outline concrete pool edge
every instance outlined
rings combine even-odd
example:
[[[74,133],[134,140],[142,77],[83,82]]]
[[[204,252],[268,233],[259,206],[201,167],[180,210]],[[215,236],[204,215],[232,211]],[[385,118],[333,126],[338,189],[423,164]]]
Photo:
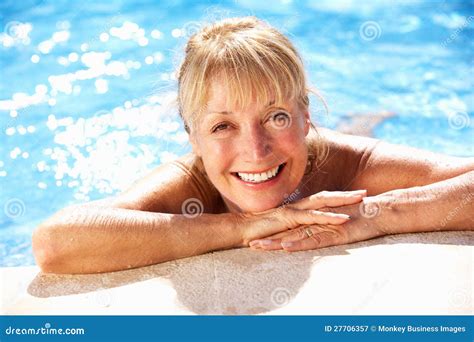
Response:
[[[397,235],[353,244],[297,253],[253,251],[247,248],[221,251],[131,270],[96,275],[57,275],[40,273],[37,266],[0,268],[2,300],[0,313],[10,315],[182,315],[207,314],[338,315],[472,315],[472,297],[473,280],[472,263],[474,232],[437,232],[432,233]]]

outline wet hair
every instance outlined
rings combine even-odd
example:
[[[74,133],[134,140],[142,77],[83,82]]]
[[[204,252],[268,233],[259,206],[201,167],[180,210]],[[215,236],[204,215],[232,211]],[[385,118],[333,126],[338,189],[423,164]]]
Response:
[[[309,106],[309,91],[314,93],[322,99],[316,91],[308,86],[302,59],[293,45],[287,37],[265,22],[253,17],[239,17],[224,19],[204,27],[199,31],[191,36],[185,47],[185,58],[178,71],[178,105],[179,113],[184,122],[186,131],[190,133],[196,120],[205,109],[210,96],[210,86],[213,81],[218,79],[226,89],[225,93],[231,98],[226,99],[228,104],[237,108],[244,108],[255,99],[257,106],[262,107],[273,101],[278,105],[287,101],[295,101],[300,109],[307,110]]]

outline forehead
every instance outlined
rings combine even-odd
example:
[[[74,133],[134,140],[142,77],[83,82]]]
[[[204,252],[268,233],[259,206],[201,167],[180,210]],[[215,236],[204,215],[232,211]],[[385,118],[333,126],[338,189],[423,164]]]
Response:
[[[208,89],[208,97],[204,112],[215,111],[230,111],[235,112],[253,108],[253,109],[271,106],[282,106],[287,107],[292,105],[294,103],[289,99],[280,99],[276,98],[275,93],[271,91],[269,86],[269,91],[263,94],[259,94],[253,89],[249,89],[245,96],[245,100],[241,104],[237,99],[235,90],[224,81],[219,79],[210,82]]]

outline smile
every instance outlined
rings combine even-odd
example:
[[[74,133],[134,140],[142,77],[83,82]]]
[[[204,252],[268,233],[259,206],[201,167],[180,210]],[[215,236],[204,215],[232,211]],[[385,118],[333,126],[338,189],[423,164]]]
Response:
[[[287,163],[284,163],[264,172],[258,173],[253,173],[239,172],[233,173],[234,175],[238,177],[242,180],[246,182],[255,183],[263,183],[268,181],[278,176],[281,171],[285,165]]]

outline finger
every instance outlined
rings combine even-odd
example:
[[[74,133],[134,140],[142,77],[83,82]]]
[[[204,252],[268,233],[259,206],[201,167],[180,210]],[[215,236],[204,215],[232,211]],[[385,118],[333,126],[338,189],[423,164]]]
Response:
[[[254,245],[249,245],[249,249],[250,248],[254,250],[263,250],[262,247],[261,249],[259,244],[252,244]]]
[[[249,245],[253,247],[265,250],[281,250],[282,248],[281,242],[291,241],[295,241],[304,239],[308,237],[303,228],[301,228],[277,234],[273,237],[268,237],[264,239],[260,239],[251,241]]]
[[[304,226],[297,229],[292,229],[269,236],[262,238],[256,239],[249,242],[249,245],[254,245],[261,241],[265,240],[269,240],[290,241],[300,239],[307,238],[307,236],[304,232],[304,228],[308,227],[309,226]]]
[[[335,207],[353,204],[360,202],[367,194],[367,190],[359,190],[355,191],[323,191],[310,196],[303,199],[299,201],[289,205],[289,207],[302,210],[305,209],[319,209],[325,207]]]
[[[255,240],[251,242],[250,247],[255,249],[264,250],[281,250],[282,248],[280,239],[263,239],[261,240]]]
[[[255,226],[252,235],[252,239],[261,238],[287,230],[297,228],[304,225],[326,224],[339,225],[344,223],[350,220],[350,216],[346,214],[312,210],[301,210],[285,207],[280,207],[261,213],[251,213],[242,217],[246,220],[250,219]]]
[[[284,237],[295,233],[296,231],[296,229],[290,229],[292,230],[288,230],[281,232],[263,238],[268,239],[280,239]],[[264,239],[255,239],[257,240],[253,240],[253,241],[262,240]],[[249,243],[250,244],[252,241]]]
[[[290,241],[282,241],[281,244],[283,249],[290,252],[301,251],[315,249],[344,244],[349,242],[344,239],[342,234],[334,234],[334,232],[325,231],[323,232],[317,232],[313,235],[305,239]]]
[[[299,202],[295,204],[298,209],[319,209],[325,207],[334,207],[358,203],[366,196],[367,192],[366,190],[358,190],[356,191],[343,192],[341,191],[325,191],[314,194],[304,199]]]
[[[342,224],[350,220],[350,216],[345,214],[340,214],[336,213],[326,212],[315,210],[294,210],[294,209],[290,211],[296,216],[292,224],[287,228],[297,228],[302,225],[323,224],[330,224],[337,225]],[[288,217],[284,218],[288,220]]]

